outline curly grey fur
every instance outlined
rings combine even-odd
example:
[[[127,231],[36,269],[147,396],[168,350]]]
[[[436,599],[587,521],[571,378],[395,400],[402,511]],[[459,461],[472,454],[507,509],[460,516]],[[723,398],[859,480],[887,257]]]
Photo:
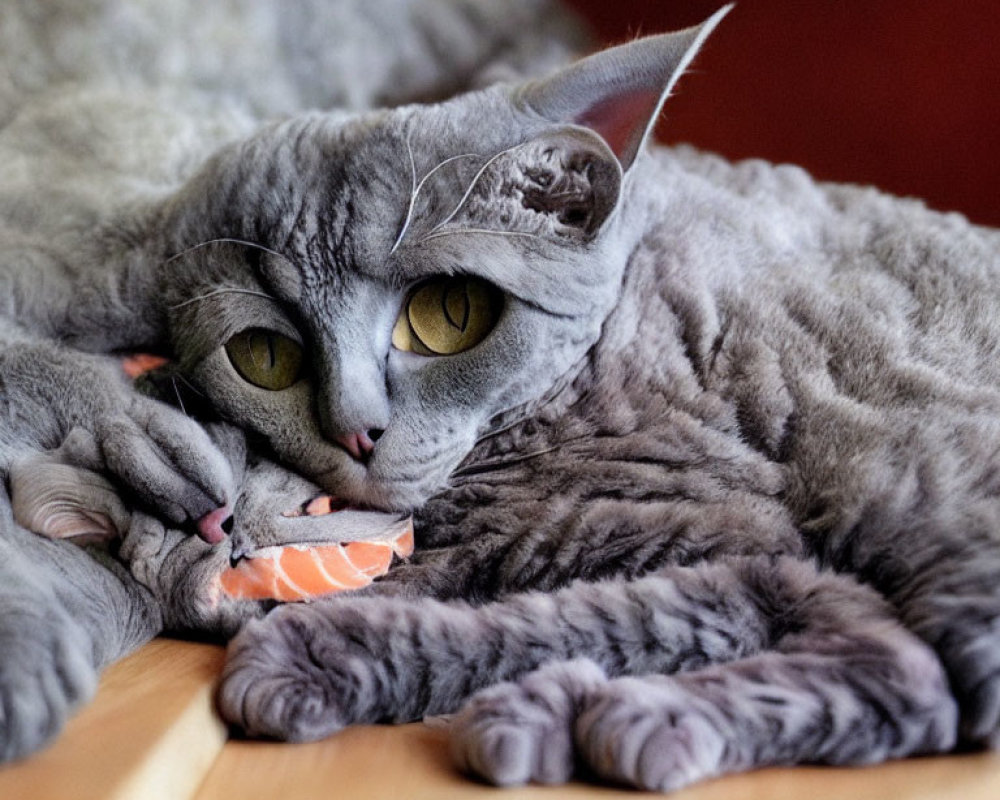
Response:
[[[682,148],[639,155],[624,177],[620,199],[594,235],[535,226],[528,237],[488,237],[481,210],[464,238],[452,234],[445,264],[465,248],[463,268],[493,280],[521,302],[510,311],[556,364],[545,379],[532,349],[519,351],[522,383],[512,384],[463,461],[418,512],[418,554],[379,583],[373,597],[280,609],[235,639],[219,699],[226,715],[252,732],[298,739],[324,735],[348,723],[456,710],[471,695],[454,740],[460,763],[495,781],[565,780],[573,765],[637,785],[668,789],[719,772],[812,760],[845,764],[950,748],[956,741],[995,744],[1000,726],[1000,656],[995,456],[997,448],[1000,234],[866,188],[818,184],[795,167],[725,161]],[[684,596],[669,612],[698,631],[719,632],[722,652],[697,644],[677,655],[673,638],[656,627],[658,595],[681,569],[717,582],[714,594]],[[605,72],[633,57],[647,67],[646,55],[625,48],[514,96],[551,102],[554,84],[578,86],[589,67],[599,96]],[[506,370],[502,345],[518,348],[517,327],[501,325],[481,350]],[[475,95],[433,111],[435,117],[486,112]],[[555,140],[528,115],[523,141]],[[508,202],[486,171],[479,197]],[[459,357],[449,366],[427,365],[445,381],[470,362]],[[493,226],[512,235],[523,232],[520,212]],[[744,601],[724,629],[717,620],[734,597]],[[348,291],[323,300],[349,316]],[[543,738],[556,749],[534,764],[535,743]],[[599,147],[582,145],[585,159],[607,159]],[[552,666],[583,656],[600,666]],[[559,330],[565,318],[574,319],[576,338]],[[840,615],[830,612],[840,602],[861,604]],[[368,477],[378,479],[378,447]],[[519,152],[505,140],[493,152]],[[457,134],[454,155],[470,146]],[[550,597],[517,593],[557,589]],[[535,328],[534,309],[548,313]]]
[[[2,466],[55,456],[60,466],[103,471],[110,516],[129,513],[120,577],[150,606],[180,625],[234,627],[245,617],[203,605],[198,570],[235,552],[237,535],[214,548],[176,528],[226,501],[252,534],[255,462],[305,492],[317,485],[360,504],[418,511],[418,555],[362,596],[280,609],[236,636],[219,696],[224,714],[253,733],[310,739],[352,722],[458,710],[456,753],[461,764],[499,783],[564,779],[581,766],[618,781],[664,789],[727,771],[780,763],[854,763],[1000,740],[1000,652],[997,535],[999,234],[868,189],[818,184],[798,169],[751,162],[735,165],[690,150],[642,149],[663,100],[721,14],[704,26],[615,48],[533,82],[495,85],[434,104],[358,113],[313,111],[263,123],[254,91],[231,107],[185,85],[169,96],[105,84],[100,118],[90,94],[71,91],[41,109],[21,107],[0,134],[8,180],[0,191],[0,283],[9,287],[0,370],[9,424],[0,429]],[[503,312],[490,335],[468,351],[436,360],[392,348],[389,333],[410,292],[430,277],[473,274],[504,292]],[[252,443],[284,466],[238,457],[180,412],[133,393],[106,352],[134,346],[168,351],[199,406],[246,430]],[[240,378],[223,344],[249,325],[272,329],[304,345],[306,377],[285,390],[267,393]],[[56,698],[16,714],[51,713],[47,736],[92,682],[85,669]],[[337,438],[378,430],[370,458],[354,458]],[[39,745],[23,724],[5,742],[7,757]],[[26,171],[40,142],[52,168],[41,177]],[[489,36],[480,54],[486,75],[496,75]],[[145,141],[135,152],[115,152],[120,137]],[[10,521],[11,542],[28,535]]]

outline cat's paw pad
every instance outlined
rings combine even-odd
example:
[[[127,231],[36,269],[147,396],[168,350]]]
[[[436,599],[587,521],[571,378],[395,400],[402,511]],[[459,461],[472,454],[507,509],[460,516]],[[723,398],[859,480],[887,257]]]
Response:
[[[491,687],[474,695],[452,722],[451,743],[453,757],[459,768],[501,786],[517,785],[532,782],[551,784],[566,782],[572,776],[575,761],[572,737],[572,725],[581,699],[590,689],[607,680],[597,664],[586,660],[554,663],[533,672],[517,683],[506,683]]]
[[[366,653],[347,637],[338,633],[325,614],[316,613],[317,606],[291,605],[278,608],[262,620],[249,623],[231,642],[217,697],[219,708],[224,718],[250,735],[294,741],[310,741],[322,738],[365,716],[366,700],[371,694],[372,667]]]
[[[62,728],[70,713],[94,694],[97,682],[97,673],[89,658],[90,644],[69,624],[53,623],[53,619],[39,619],[29,623],[31,628],[23,630],[0,631],[0,763],[30,755],[49,742]]]
[[[720,772],[725,746],[723,737],[708,717],[692,703],[692,699],[674,679],[655,676],[648,678],[626,678],[610,682],[591,693],[576,722],[575,739],[580,758],[597,774],[606,779],[643,789],[663,792],[675,790]]]

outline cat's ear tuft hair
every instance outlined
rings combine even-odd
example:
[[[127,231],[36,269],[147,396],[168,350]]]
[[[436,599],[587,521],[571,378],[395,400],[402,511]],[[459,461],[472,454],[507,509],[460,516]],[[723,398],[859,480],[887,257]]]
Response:
[[[605,140],[619,161],[623,170],[627,170],[650,135],[663,105],[672,88],[708,36],[733,6],[727,4],[702,24],[682,31],[639,39],[633,42],[599,52],[548,78],[528,84],[522,89],[520,100],[536,113],[552,121],[577,124],[593,130]]]

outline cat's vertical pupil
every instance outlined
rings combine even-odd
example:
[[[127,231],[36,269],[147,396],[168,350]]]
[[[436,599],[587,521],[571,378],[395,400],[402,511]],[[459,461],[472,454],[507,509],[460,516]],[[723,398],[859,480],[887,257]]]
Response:
[[[276,363],[275,340],[273,336],[266,336],[266,342],[269,359],[268,369],[273,369]]]

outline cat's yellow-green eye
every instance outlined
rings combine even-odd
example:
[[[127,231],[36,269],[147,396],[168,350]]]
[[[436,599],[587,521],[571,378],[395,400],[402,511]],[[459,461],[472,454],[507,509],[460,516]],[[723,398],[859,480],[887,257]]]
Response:
[[[501,292],[487,282],[474,278],[459,276],[436,278],[417,287],[409,297],[399,315],[392,333],[392,343],[397,349],[429,356],[453,355],[469,349],[481,342],[492,330],[498,322],[503,305]]]
[[[238,333],[226,343],[225,348],[231,362],[242,378],[254,385],[267,390],[276,391],[287,388],[298,380],[302,368],[303,354],[301,346],[295,341],[277,332],[259,328],[253,328]]]

